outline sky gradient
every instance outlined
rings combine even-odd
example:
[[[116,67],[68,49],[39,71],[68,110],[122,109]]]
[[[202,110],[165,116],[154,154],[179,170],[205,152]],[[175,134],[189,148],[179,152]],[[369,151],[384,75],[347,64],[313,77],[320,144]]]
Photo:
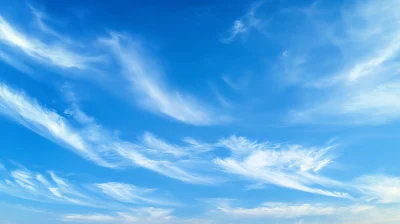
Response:
[[[400,142],[400,44],[400,0],[342,0],[186,1],[64,1],[34,0],[26,1],[0,0],[0,224],[59,224],[64,223],[181,224],[316,224],[323,223],[346,224],[400,224],[400,171],[398,163]]]

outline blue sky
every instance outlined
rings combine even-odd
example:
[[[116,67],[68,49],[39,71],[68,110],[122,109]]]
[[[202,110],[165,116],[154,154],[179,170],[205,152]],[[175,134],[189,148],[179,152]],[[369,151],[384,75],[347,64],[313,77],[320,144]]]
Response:
[[[348,224],[367,223],[400,223],[400,173],[398,162],[400,106],[399,21],[398,0],[332,1],[325,0],[205,1],[56,1],[38,0],[24,1],[2,0],[0,4],[0,152],[0,224],[51,223],[156,223],[243,224],[247,223],[300,224],[329,223]]]

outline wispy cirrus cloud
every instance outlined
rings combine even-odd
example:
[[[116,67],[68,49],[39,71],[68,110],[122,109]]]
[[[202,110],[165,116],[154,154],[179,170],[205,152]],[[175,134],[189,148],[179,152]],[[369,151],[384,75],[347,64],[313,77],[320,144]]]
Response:
[[[60,218],[62,221],[69,222],[97,223],[132,223],[155,224],[161,223],[164,224],[213,224],[217,223],[209,219],[181,218],[173,216],[173,210],[169,209],[150,207],[142,207],[133,209],[127,212],[118,212],[111,214],[67,214]]]
[[[62,220],[68,222],[79,222],[110,223],[131,223],[135,222],[142,223],[163,223],[172,221],[173,217],[171,216],[172,210],[170,209],[165,209],[150,207],[143,207],[141,208],[133,209],[129,212],[118,212],[115,214],[108,215],[100,214],[92,214],[88,215],[76,214],[69,214],[62,217]]]
[[[159,195],[157,197],[156,189],[142,188],[129,184],[114,182],[109,182],[105,183],[96,184],[93,186],[107,196],[115,200],[127,203],[142,204],[166,205],[176,205],[179,203],[174,202],[166,197]]]
[[[115,94],[152,112],[185,123],[195,125],[207,125],[226,122],[230,118],[221,115],[214,109],[197,98],[172,87],[168,84],[161,68],[155,62],[155,58],[149,55],[141,44],[125,35],[110,32],[111,38],[98,38],[95,46],[80,43],[69,38],[48,26],[44,21],[49,18],[47,14],[29,5],[36,26],[41,32],[39,36],[28,35],[11,24],[4,18],[0,16],[0,43],[4,53],[0,53],[0,59],[24,72],[32,72],[30,68],[14,58],[21,57],[20,53],[35,61],[45,65],[51,65],[63,69],[74,69],[78,71],[96,72],[97,77],[87,77],[80,72],[79,77],[83,76]],[[117,88],[111,88],[108,83],[113,83]],[[111,61],[115,62],[115,66],[109,66]],[[99,63],[104,61],[107,57],[107,63]],[[132,94],[136,100],[132,101]]]
[[[64,43],[60,43],[48,44],[42,41],[38,38],[32,37],[18,30],[8,23],[4,18],[0,16],[0,41],[2,44],[12,48],[16,48],[23,52],[26,55],[36,60],[41,63],[53,65],[58,66],[64,68],[70,68],[83,69],[88,68],[89,64],[97,62],[102,61],[102,57],[98,56],[85,56],[84,54],[80,54],[71,50],[66,47]]]
[[[156,156],[162,157],[162,155],[171,155],[177,157],[190,157],[199,155],[206,152],[211,151],[215,149],[215,145],[213,144],[203,143],[199,142],[194,139],[188,137],[183,139],[186,145],[181,145],[171,144],[162,139],[159,138],[149,132],[145,132],[141,138],[140,137],[142,144],[147,152]]]
[[[0,112],[7,117],[25,127],[47,138],[64,146],[89,159],[98,163],[103,166],[113,167],[114,165],[111,164],[102,159],[97,153],[93,151],[84,138],[66,119],[55,112],[39,105],[35,100],[30,98],[23,93],[10,88],[6,85],[2,83],[0,86]]]
[[[215,206],[217,210],[221,212],[220,215],[224,214],[231,219],[237,221],[237,223],[265,223],[266,221],[274,222],[278,221],[284,223],[327,223],[350,224],[373,224],[388,223],[395,224],[400,220],[400,216],[397,215],[399,210],[398,206],[387,207],[368,204],[344,204],[340,205],[336,204],[318,203],[307,204],[297,203],[267,202],[257,206],[245,207],[235,205],[234,206],[230,200],[219,200]]]
[[[256,14],[257,10],[265,3],[261,1],[260,1],[253,3],[250,8],[246,13],[246,14],[242,16],[234,21],[232,27],[228,30],[228,34],[227,37],[222,38],[219,40],[223,43],[228,44],[235,40],[237,38],[249,32],[250,30],[255,29],[265,35],[269,35],[265,28],[268,23],[268,20],[263,19],[259,18]]]
[[[31,68],[27,65],[20,61],[22,60],[18,59],[15,57],[0,50],[0,60],[1,60],[10,65],[18,70],[27,74],[32,74],[33,72]]]
[[[0,191],[1,193],[28,200],[57,204],[71,204],[79,206],[83,206],[97,208],[120,209],[125,209],[129,208],[130,204],[141,205],[154,205],[175,206],[179,204],[168,197],[162,195],[155,189],[141,187],[131,184],[115,182],[97,183],[81,183],[61,177],[52,171],[42,173],[31,171],[25,168],[9,169],[4,168],[4,172],[0,173]]]
[[[371,201],[381,203],[400,203],[400,178],[391,176],[379,175],[367,175],[357,178],[355,181],[354,186],[358,191],[364,195],[364,200]]]
[[[4,84],[0,84],[0,113],[14,121],[40,135],[69,149],[101,166],[112,168],[132,166],[139,166],[169,177],[186,182],[208,184],[213,183],[215,179],[187,171],[183,168],[188,158],[181,160],[171,156],[158,159],[151,155],[148,145],[163,142],[154,138],[147,140],[144,145],[136,143],[120,140],[109,131],[103,128],[99,124],[92,122],[83,125],[83,127],[76,127],[69,122],[66,118],[53,111],[43,107],[33,99],[27,96],[23,93],[10,88]],[[188,141],[192,148],[201,148],[196,141],[189,139]],[[167,144],[163,144],[159,150],[162,150]]]
[[[235,175],[260,183],[271,184],[286,188],[294,189],[311,193],[335,197],[349,197],[348,193],[334,192],[313,187],[311,186],[316,184],[324,186],[338,186],[342,185],[340,182],[318,175],[318,172],[333,161],[333,157],[329,156],[328,151],[331,147],[321,148],[305,148],[299,145],[282,145],[265,142],[250,141],[246,138],[242,137],[231,136],[230,138],[220,140],[220,145],[227,148],[231,151],[231,156],[224,158],[217,158],[213,161],[226,172]]]
[[[114,55],[124,77],[125,82],[127,82],[128,94],[132,94],[136,96],[136,101],[143,107],[149,110],[169,117],[185,123],[197,125],[208,125],[224,121],[217,119],[213,110],[203,103],[200,100],[171,88],[164,80],[164,75],[158,65],[148,55],[140,44],[134,41],[125,35],[110,32],[111,38],[101,38],[99,41],[109,48]]]
[[[25,169],[14,169],[16,170],[11,170],[7,173],[3,175],[0,181],[0,192],[24,199],[50,203],[57,203],[70,204],[93,207],[104,207],[105,203],[98,199],[88,196],[84,191],[73,184],[69,183],[66,179],[61,178],[51,171],[45,174],[38,173]]]
[[[342,8],[335,13],[340,13],[339,18],[334,21],[330,20],[329,14],[320,14],[315,17],[311,16],[314,20],[310,25],[327,28],[314,33],[316,42],[309,44],[309,48],[317,49],[324,46],[331,46],[334,50],[329,61],[333,62],[324,69],[309,63],[296,72],[305,75],[300,80],[309,90],[321,93],[321,99],[289,113],[289,121],[297,123],[328,123],[334,118],[339,124],[382,124],[399,120],[398,103],[393,100],[398,94],[399,70],[398,60],[400,55],[400,49],[397,43],[400,38],[400,31],[398,27],[399,13],[391,6],[398,4],[398,0],[385,0],[378,4],[374,1],[365,1],[352,4],[344,4]],[[318,58],[320,64],[329,64],[323,59]],[[306,43],[298,43],[300,47]],[[313,55],[309,51],[305,55]],[[307,74],[316,74],[308,77]]]
[[[294,204],[288,203],[268,202],[252,208],[234,207],[227,201],[221,202],[216,207],[221,211],[227,214],[235,216],[243,217],[262,218],[262,217],[279,219],[280,218],[287,219],[291,219],[303,217],[318,216],[327,216],[336,215],[345,211],[350,210],[356,212],[373,209],[373,206],[342,206],[344,207],[336,206],[332,206],[321,204]]]

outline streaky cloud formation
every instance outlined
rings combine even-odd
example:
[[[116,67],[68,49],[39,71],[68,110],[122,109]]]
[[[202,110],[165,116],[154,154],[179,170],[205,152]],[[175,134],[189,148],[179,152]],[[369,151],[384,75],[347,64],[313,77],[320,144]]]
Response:
[[[66,119],[55,112],[40,106],[35,100],[30,98],[23,93],[10,88],[6,85],[0,82],[0,112],[14,121],[40,135],[69,148],[70,149],[83,156],[98,163],[103,166],[114,167],[105,161],[91,149],[80,134],[70,125]]]
[[[125,35],[110,32],[111,38],[101,38],[100,42],[107,46],[113,53],[120,66],[121,71],[129,85],[130,93],[135,95],[140,105],[154,112],[162,114],[185,123],[197,125],[207,125],[223,121],[215,118],[214,112],[205,105],[201,103],[193,97],[170,88],[163,80],[163,75],[161,69],[155,64],[154,60],[150,58],[139,43],[137,43]]]
[[[357,189],[363,194],[366,201],[375,201],[381,203],[400,203],[400,178],[396,177],[381,175],[367,175],[357,178],[354,184]]]
[[[141,207],[139,208],[131,209],[131,211],[125,212],[117,212],[113,214],[67,214],[60,218],[65,222],[92,223],[132,223],[155,224],[159,223],[164,224],[211,224],[216,223],[211,220],[207,219],[185,218],[179,218],[172,215],[174,211],[171,209],[167,209],[151,207]]]
[[[398,0],[384,0],[377,6],[374,1],[357,2],[348,5],[339,11],[341,15],[340,19],[330,25],[326,31],[315,34],[321,42],[340,49],[340,57],[345,59],[335,69],[324,72],[330,75],[318,76],[312,76],[311,80],[301,83],[310,88],[314,88],[322,92],[328,91],[332,94],[327,94],[314,105],[307,105],[305,109],[291,111],[289,121],[296,123],[330,123],[330,119],[335,118],[340,124],[383,124],[398,120],[398,103],[392,98],[398,95],[397,87],[399,82],[399,67],[397,60],[400,53],[400,49],[397,43],[400,39],[400,32],[398,25],[399,14],[392,6],[398,4]],[[313,73],[314,71],[302,69],[303,71],[298,70],[297,73]],[[320,26],[328,22],[322,21]]]
[[[10,65],[18,70],[27,74],[32,74],[33,72],[31,68],[16,58],[0,50],[0,60],[1,60]]]
[[[98,183],[81,183],[77,184],[59,176],[54,171],[48,171],[45,173],[34,172],[24,168],[15,169],[9,170],[4,167],[4,171],[0,176],[0,193],[7,194],[16,197],[36,201],[50,203],[70,204],[89,207],[113,209],[130,209],[126,203],[154,205],[165,205],[176,206],[178,203],[163,196],[158,195],[157,189],[153,189],[140,187],[130,184],[116,182]]]
[[[263,6],[264,2],[262,1],[258,1],[254,3],[253,3],[250,8],[246,13],[246,14],[239,18],[234,21],[232,26],[229,31],[229,35],[226,37],[221,39],[220,41],[225,44],[228,44],[232,42],[237,38],[242,35],[244,35],[252,29],[255,29],[266,36],[269,36],[269,34],[264,27],[268,24],[268,20],[259,19],[256,15],[257,9],[258,11],[261,6]]]
[[[42,0],[28,2],[0,0],[0,112],[2,132],[0,153],[0,223],[15,224],[25,223],[56,224],[60,223],[227,224],[322,224],[400,224],[400,176],[397,164],[399,140],[400,97],[400,21],[399,0],[301,1],[264,0],[249,2],[183,2],[97,1],[95,5],[89,1],[60,1],[56,3]]]
[[[0,16],[0,42],[15,51],[6,50],[14,54],[16,49],[33,59],[43,64],[49,64],[64,69],[73,69],[92,73],[96,71],[97,76],[89,79],[97,84],[102,82],[104,88],[116,92],[124,98],[132,102],[132,94],[140,106],[160,115],[164,115],[175,120],[192,125],[208,125],[225,122],[229,120],[227,116],[217,116],[218,112],[195,97],[172,88],[167,83],[161,68],[154,61],[154,57],[150,57],[142,45],[122,34],[110,32],[111,38],[101,38],[95,43],[106,46],[105,48],[89,46],[82,48],[82,44],[67,38],[46,25],[43,20],[47,15],[31,6],[31,11],[34,16],[35,23],[42,32],[53,40],[51,44],[37,37],[19,31]],[[0,52],[0,59],[22,71],[32,73],[31,69],[14,58],[21,55],[15,56]],[[120,69],[111,69],[107,66],[110,62],[104,63],[106,58],[115,61]],[[113,82],[118,86],[117,90],[108,87],[109,82]],[[101,50],[102,54],[94,53]],[[125,90],[122,95],[120,90]]]
[[[179,161],[172,158],[169,160],[158,160],[150,159],[139,151],[150,151],[144,147],[137,144],[120,140],[109,132],[96,123],[90,123],[80,128],[73,126],[67,119],[53,111],[47,109],[41,106],[34,100],[28,97],[24,94],[10,88],[4,84],[0,84],[0,112],[14,121],[43,136],[72,150],[85,158],[90,160],[101,166],[112,168],[131,166],[139,166],[181,181],[192,183],[201,183],[205,184],[213,182],[213,178],[204,177],[196,174],[190,174],[178,165]]]
[[[341,185],[341,183],[319,175],[316,173],[333,161],[327,154],[330,147],[322,148],[304,148],[298,145],[286,145],[272,144],[268,142],[261,142],[251,141],[243,137],[233,136],[229,138],[220,140],[220,144],[230,150],[232,155],[226,158],[218,158],[213,161],[222,168],[225,172],[241,176],[245,178],[249,179],[258,183],[265,183],[312,193],[335,197],[349,197],[348,193],[334,192],[311,187],[312,184],[329,185]]]
[[[140,188],[130,184],[112,182],[96,184],[95,183],[94,187],[99,189],[101,192],[109,197],[122,202],[129,203],[141,204],[146,203],[144,204],[167,205],[175,205],[178,204],[172,201],[173,200],[164,199],[160,196],[155,197],[153,196],[156,190],[154,189]]]
[[[71,51],[67,48],[61,43],[57,44],[47,44],[35,38],[25,34],[18,31],[11,25],[2,17],[0,15],[0,42],[11,47],[17,48],[28,56],[33,58],[41,63],[49,64],[57,66],[64,68],[69,68],[84,69],[88,67],[88,64],[101,61],[103,57],[95,56],[85,56],[81,54]]]
[[[350,224],[368,224],[389,223],[393,224],[399,221],[400,218],[397,214],[399,207],[387,207],[365,204],[342,205],[319,203],[309,204],[293,203],[271,202],[267,202],[257,206],[248,208],[245,207],[235,206],[228,200],[219,200],[216,206],[217,210],[222,212],[227,215],[233,220],[241,220],[242,222],[261,223],[265,223],[265,219],[273,223],[281,220],[284,223],[327,223]]]
[[[29,200],[51,203],[55,203],[72,204],[81,206],[98,207],[106,207],[105,202],[87,195],[72,184],[68,183],[68,181],[57,176],[54,172],[50,171],[46,174],[32,172],[26,169],[16,169],[18,170],[13,170],[6,174],[2,175],[2,179],[0,183],[0,191],[3,193]]]
[[[85,215],[79,214],[68,214],[62,217],[62,220],[68,222],[81,222],[88,223],[86,222],[92,223],[90,222],[99,223],[172,223],[177,221],[171,216],[172,210],[168,209],[164,209],[151,207],[143,207],[141,208],[133,209],[129,212],[118,212],[115,214],[110,215],[98,214]]]
[[[329,206],[321,204],[292,204],[272,202],[264,203],[257,207],[252,208],[248,208],[232,207],[228,202],[222,202],[218,205],[218,209],[225,213],[236,216],[262,218],[262,217],[277,218],[291,219],[295,218],[311,216],[323,216],[336,215],[343,212],[347,210],[351,210],[355,212],[359,211],[360,209],[365,210],[373,209],[370,207],[361,207],[357,206],[351,207],[341,207]]]

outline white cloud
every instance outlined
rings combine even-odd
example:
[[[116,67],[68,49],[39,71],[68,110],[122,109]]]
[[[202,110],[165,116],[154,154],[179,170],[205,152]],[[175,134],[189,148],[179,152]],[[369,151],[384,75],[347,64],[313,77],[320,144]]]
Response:
[[[31,12],[34,18],[34,24],[43,32],[47,34],[55,37],[63,41],[64,42],[70,42],[64,36],[57,32],[53,29],[48,26],[45,22],[45,20],[51,20],[47,14],[42,11],[38,10],[38,9],[33,7],[32,5],[28,5]]]
[[[164,76],[158,66],[154,63],[154,59],[148,58],[147,53],[141,48],[139,44],[120,34],[111,33],[111,38],[107,39],[101,39],[100,42],[103,43],[112,50],[121,68],[121,71],[124,76],[130,90],[130,94],[134,94],[140,105],[154,112],[168,116],[174,119],[185,123],[197,125],[205,125],[220,122],[209,108],[194,98],[185,94],[178,92],[170,87],[162,80]]]
[[[23,63],[21,60],[14,57],[0,50],[0,60],[2,60],[6,63],[20,71],[28,74],[32,74],[33,72],[30,67]]]
[[[172,216],[173,210],[169,209],[149,207],[139,207],[131,210],[127,212],[118,212],[111,214],[70,214],[64,215],[61,219],[62,221],[71,222],[94,223],[107,223],[111,224],[118,223],[130,223],[153,224],[212,224],[216,224],[217,222],[210,220],[206,219],[186,218],[181,218]]]
[[[89,146],[85,141],[85,139],[70,125],[66,119],[55,112],[42,107],[34,100],[26,96],[22,93],[14,90],[5,85],[0,83],[0,112],[15,121],[29,129],[53,141],[66,146],[79,154],[104,166],[114,166],[101,159]]]
[[[348,100],[343,103],[340,113],[345,114],[355,115],[359,117],[358,119],[362,119],[361,121],[376,123],[385,123],[394,120],[400,120],[400,103],[398,99],[400,95],[400,81],[390,82],[380,85],[375,88],[358,93],[348,97]]]
[[[215,178],[188,172],[178,166],[179,160],[172,159],[172,161],[162,160],[154,160],[147,157],[135,151],[142,147],[129,143],[125,142],[126,143],[114,143],[115,150],[121,157],[126,159],[135,165],[151,170],[158,173],[184,182],[202,184],[213,184],[218,180]],[[190,160],[186,160],[186,163],[190,162]],[[192,166],[195,164],[189,164]],[[196,161],[192,161],[193,163]],[[182,161],[185,162],[185,160]]]
[[[150,158],[151,154],[145,155],[140,152],[146,153],[150,151],[146,145],[142,145],[120,140],[109,131],[103,128],[99,125],[93,122],[86,124],[82,127],[76,128],[66,119],[54,111],[49,110],[41,106],[34,100],[26,96],[22,93],[14,90],[4,84],[0,84],[0,112],[14,121],[43,136],[72,150],[85,158],[90,160],[101,166],[114,168],[128,166],[139,166],[172,178],[186,182],[208,184],[214,182],[214,179],[186,171],[182,166],[189,161],[186,157],[182,162],[174,157],[164,157],[159,160]],[[197,142],[191,140],[189,143],[194,150],[197,147],[201,148]]]
[[[118,212],[115,214],[110,215],[96,214],[89,215],[75,214],[71,214],[63,216],[62,220],[69,222],[80,222],[111,223],[161,223],[179,221],[171,216],[172,210],[168,209],[155,208],[151,207],[143,207],[139,208],[133,209],[129,212]]]
[[[122,209],[126,210],[130,208],[132,203],[138,205],[152,205],[175,206],[179,205],[178,203],[161,193],[157,189],[153,189],[140,187],[130,184],[116,182],[96,183],[77,183],[74,181],[63,178],[50,171],[46,173],[39,173],[24,169],[16,169],[0,173],[0,192],[6,194],[16,197],[29,200],[51,203],[70,204],[95,208]],[[148,210],[157,214],[158,210]]]
[[[225,214],[226,220],[235,220],[235,223],[262,223],[269,222],[273,223],[277,221],[284,223],[292,223],[291,220],[301,219],[301,221],[295,221],[301,223],[326,223],[349,224],[380,224],[387,223],[394,224],[400,222],[399,207],[395,206],[386,207],[366,204],[356,204],[358,203],[343,205],[320,203],[309,204],[270,202],[264,203],[258,206],[248,208],[237,206],[233,206],[232,203],[226,200],[221,200],[214,206],[223,213],[218,215]]]
[[[368,201],[376,201],[382,203],[400,203],[400,177],[395,177],[380,175],[370,175],[368,176],[364,176],[357,178],[354,184],[355,188],[365,195],[364,198]]]
[[[54,203],[72,204],[93,207],[106,207],[105,203],[99,199],[87,196],[83,189],[80,188],[57,176],[55,173],[51,172],[47,175],[33,172],[26,169],[17,169],[2,175],[4,177],[0,179],[0,192],[24,199],[45,202]]]
[[[189,157],[210,151],[214,149],[214,145],[204,143],[200,143],[193,139],[189,138],[185,138],[184,141],[188,144],[181,146],[183,145],[177,145],[168,143],[162,139],[158,138],[149,132],[145,132],[141,139],[142,141],[142,145],[148,153],[154,154],[154,156],[158,156],[163,157],[161,156],[165,154],[170,155],[177,157]]]
[[[77,121],[83,124],[89,124],[95,122],[94,118],[88,115],[79,108],[79,103],[80,99],[79,98],[73,90],[72,86],[68,84],[64,84],[61,88],[61,92],[62,92],[64,96],[66,101],[71,104],[71,107],[65,110],[64,114],[71,116]]]
[[[246,13],[245,15],[234,21],[232,26],[229,30],[229,35],[226,37],[221,39],[222,44],[223,43],[228,44],[235,40],[238,36],[243,35],[250,31],[251,29],[255,29],[259,31],[261,33],[265,35],[269,36],[268,32],[266,32],[265,26],[268,22],[268,20],[261,19],[256,16],[256,12],[263,4],[263,2],[258,1],[260,2],[253,3],[250,8]]]
[[[250,141],[243,137],[232,136],[231,138],[220,140],[220,146],[225,147],[231,151],[231,157],[214,159],[214,162],[222,168],[225,172],[241,176],[256,182],[261,183],[273,184],[282,187],[294,189],[306,192],[335,197],[350,197],[347,193],[333,192],[312,187],[310,185],[318,184],[324,186],[337,187],[343,185],[337,181],[326,178],[316,173],[333,161],[331,157],[327,154],[330,147],[322,148],[307,148],[297,145],[286,145],[272,144],[268,142],[262,142]]]
[[[136,103],[145,108],[155,113],[161,114],[182,122],[195,125],[208,125],[222,122],[228,120],[222,116],[216,116],[216,112],[204,103],[194,97],[180,91],[172,89],[165,81],[161,69],[154,62],[154,58],[150,58],[144,50],[139,44],[119,34],[111,33],[112,37],[108,39],[101,39],[101,42],[108,47],[107,51],[111,51],[114,55],[114,59],[120,67],[119,71],[111,70],[103,67],[102,78],[96,77],[94,81],[99,83],[99,79],[102,79],[100,83],[104,87],[110,89],[108,85],[111,82],[118,86],[116,94],[124,97],[132,102],[131,94],[135,95]],[[97,52],[105,49],[84,49],[81,45],[77,44],[58,33],[45,24],[46,14],[30,6],[31,11],[34,15],[35,23],[43,33],[51,36],[50,41],[21,32],[11,25],[2,17],[0,17],[0,42],[10,48],[15,48],[20,50],[27,55],[43,64],[49,64],[64,68],[87,69],[98,70],[94,68],[93,63],[103,62],[104,56],[93,56],[89,55],[90,51]],[[0,59],[22,71],[31,73],[30,69],[18,60],[14,60],[14,57],[0,52]],[[85,120],[91,117],[87,117],[74,107],[65,111],[81,120]],[[110,76],[106,73],[114,74],[121,73],[122,77]],[[128,91],[121,94],[121,89]]]
[[[0,42],[10,47],[19,49],[27,55],[33,58],[42,63],[46,64],[50,64],[64,68],[70,68],[83,69],[87,68],[90,63],[102,61],[101,57],[96,56],[96,57],[87,56],[71,51],[65,47],[63,43],[55,44],[47,44],[37,38],[31,36],[18,31],[11,25],[2,17],[0,15]],[[11,60],[5,60],[6,62]]]
[[[399,21],[400,15],[393,5],[399,4],[399,0],[385,0],[378,2],[369,0],[350,4],[344,4],[340,11],[340,17],[332,21],[330,17],[319,16],[315,24],[326,27],[313,34],[316,40],[309,43],[298,42],[299,49],[304,49],[304,44],[310,49],[317,49],[322,46],[330,46],[341,52],[333,51],[329,60],[335,62],[321,69],[318,65],[329,63],[320,57],[303,67],[303,71],[299,71],[305,76],[299,79],[308,87],[318,87],[311,90],[321,92],[321,97],[315,102],[295,111],[290,114],[290,121],[303,123],[316,122],[328,123],[333,120],[337,123],[346,124],[381,124],[398,120],[400,116],[399,105],[395,99],[399,93],[398,88],[400,69],[398,61],[400,54],[400,48],[398,44],[400,37]],[[305,51],[304,55],[311,54]],[[314,74],[310,78],[309,74]]]
[[[157,196],[156,189],[140,188],[136,186],[129,184],[113,182],[106,183],[102,183],[93,185],[100,190],[104,194],[116,200],[127,203],[144,204],[169,205],[173,205],[176,203],[161,196]]]
[[[69,214],[71,215],[65,215],[62,220],[64,221],[73,222],[111,222],[116,223],[114,222],[118,220],[121,221],[119,217],[117,217],[106,215],[99,214],[85,215],[73,214]]]
[[[265,203],[257,207],[251,208],[244,208],[232,207],[227,203],[223,203],[218,206],[219,210],[230,215],[246,217],[262,217],[277,218],[290,219],[302,217],[313,216],[320,216],[333,215],[338,213],[345,208],[328,206],[320,204],[296,204],[274,203]]]
[[[396,62],[400,52],[400,48],[397,43],[400,39],[400,31],[398,28],[398,19],[400,19],[400,14],[391,6],[400,2],[397,0],[383,0],[379,5],[374,1],[365,1],[357,4],[343,11],[343,16],[342,21],[338,25],[344,29],[346,33],[344,37],[340,37],[340,44],[344,47],[348,47],[345,53],[355,57],[344,70],[337,75],[330,77],[333,83],[336,81],[343,81],[347,84],[353,84],[359,82],[372,76],[376,76],[391,77],[398,74],[399,67]]]
[[[242,20],[238,19],[239,20],[235,20],[232,27],[230,31],[230,36],[226,38],[221,39],[222,42],[225,43],[229,43],[235,39],[236,37],[237,36],[241,34],[246,32],[248,28],[246,28]]]

